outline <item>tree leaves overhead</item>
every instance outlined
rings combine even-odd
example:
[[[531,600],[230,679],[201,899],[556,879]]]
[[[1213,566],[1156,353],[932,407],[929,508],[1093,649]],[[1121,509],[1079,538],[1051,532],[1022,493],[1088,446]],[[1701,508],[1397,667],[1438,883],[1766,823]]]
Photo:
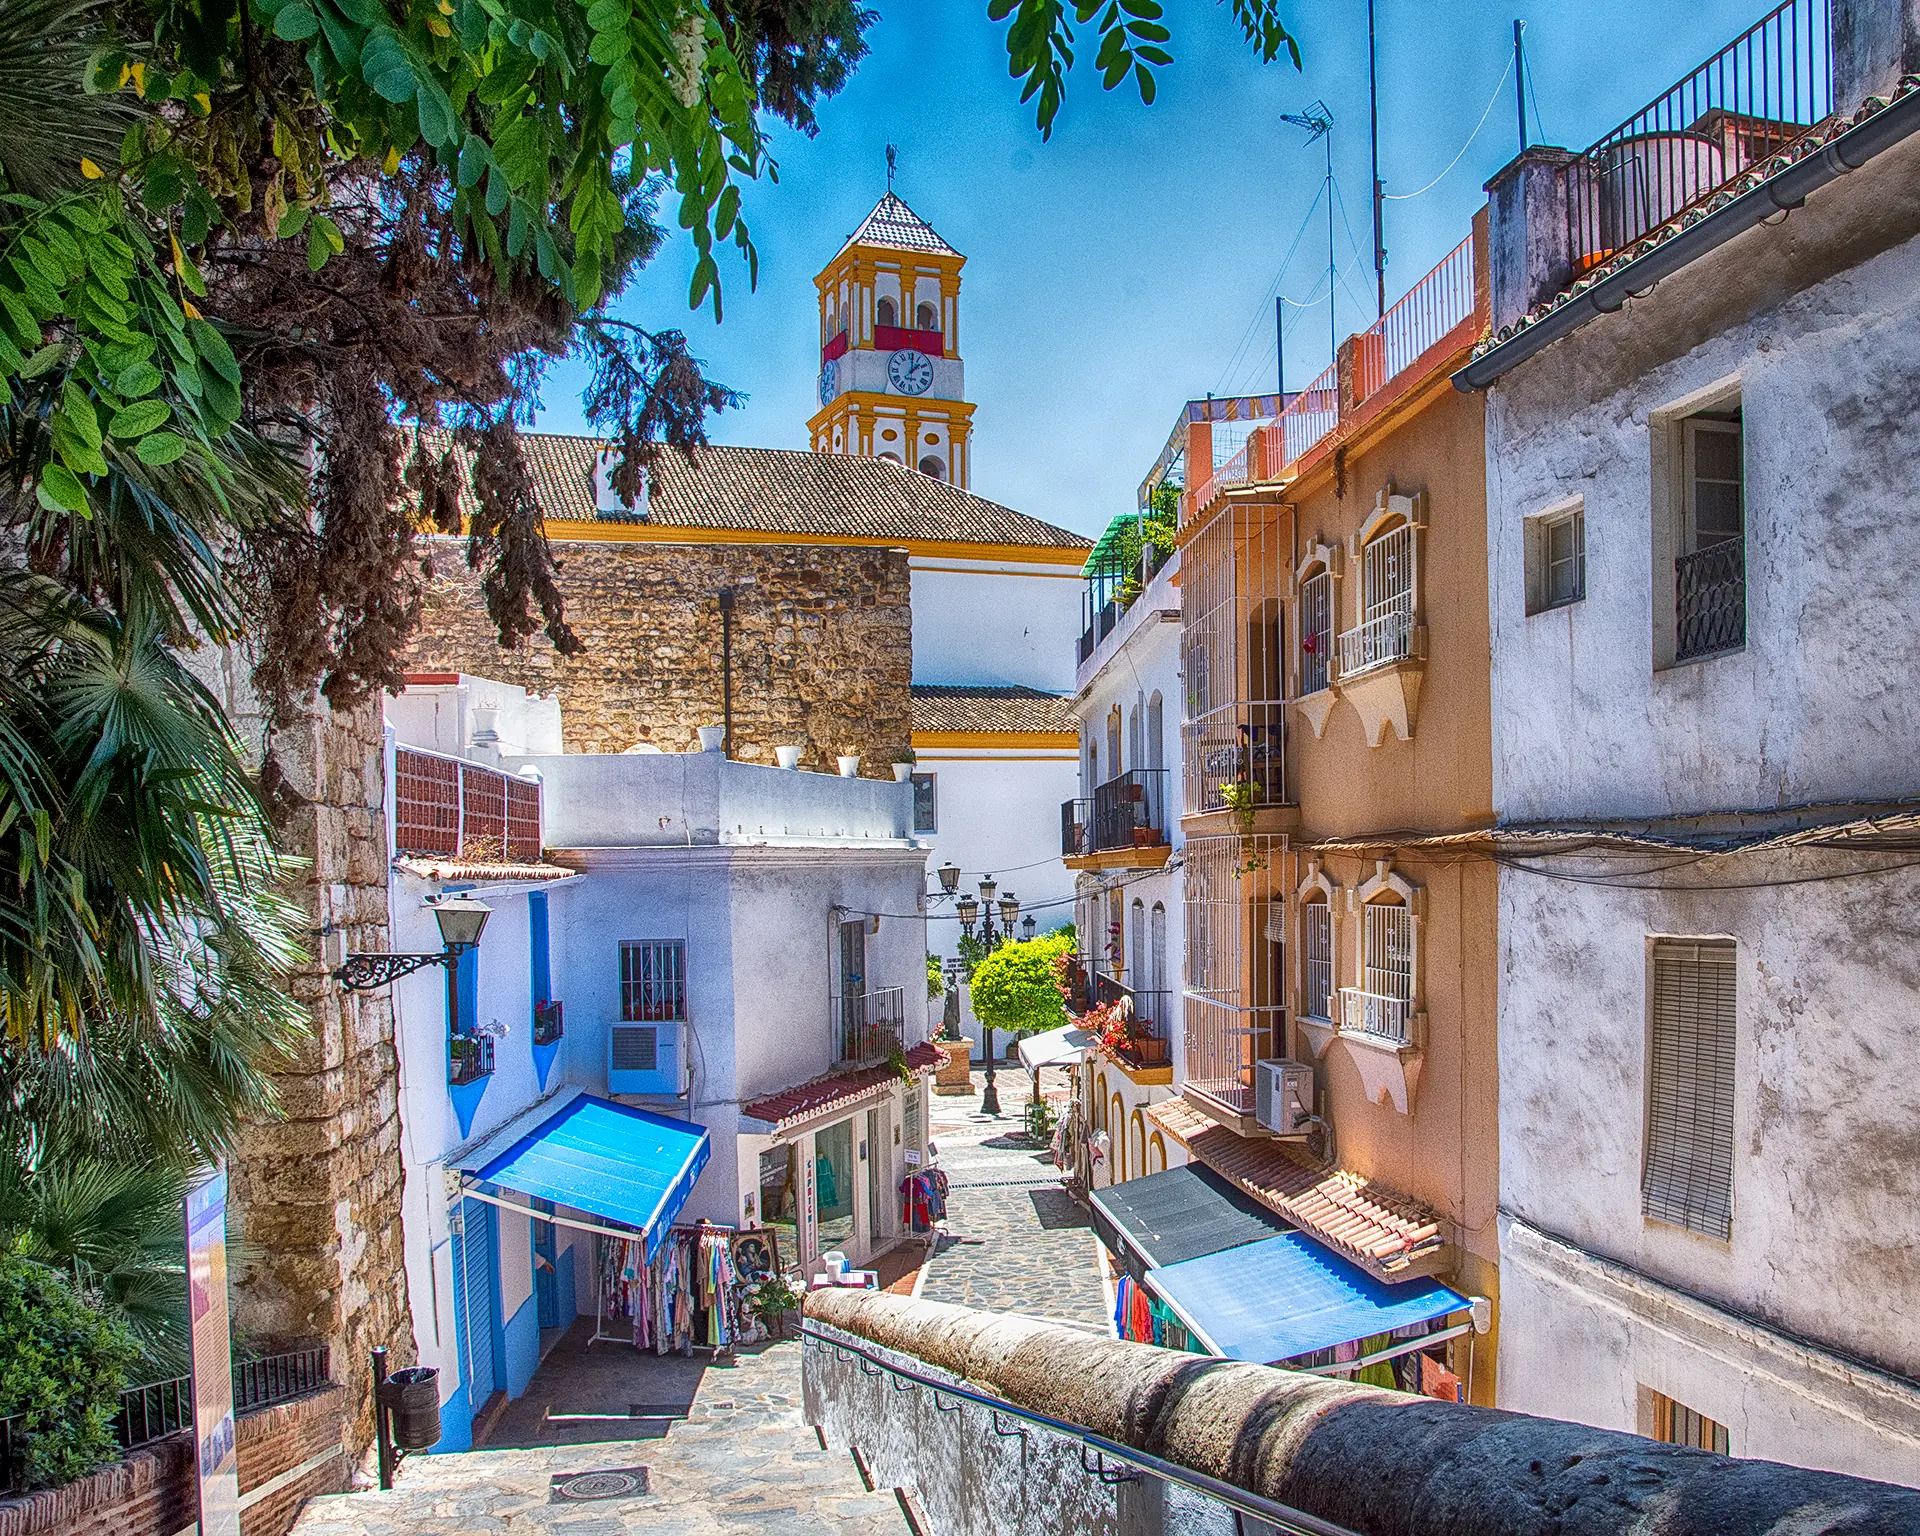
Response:
[[[990,20],[1008,23],[1006,38],[1010,75],[1023,81],[1022,103],[1037,99],[1036,120],[1043,139],[1049,138],[1065,97],[1066,77],[1075,62],[1076,28],[1093,30],[1098,46],[1094,61],[1104,90],[1113,91],[1131,77],[1143,103],[1152,104],[1157,90],[1157,71],[1172,63],[1171,33],[1158,0],[987,0]],[[1233,15],[1261,62],[1271,63],[1286,49],[1296,69],[1301,64],[1297,44],[1285,26],[1276,0],[1231,0]]]

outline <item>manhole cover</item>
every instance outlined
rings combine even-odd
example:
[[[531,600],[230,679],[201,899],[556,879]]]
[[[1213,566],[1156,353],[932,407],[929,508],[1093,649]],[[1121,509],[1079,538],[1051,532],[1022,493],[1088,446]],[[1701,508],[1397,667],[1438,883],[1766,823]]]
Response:
[[[649,1493],[648,1468],[639,1466],[553,1476],[551,1486],[550,1503],[569,1503],[612,1500],[640,1496]]]

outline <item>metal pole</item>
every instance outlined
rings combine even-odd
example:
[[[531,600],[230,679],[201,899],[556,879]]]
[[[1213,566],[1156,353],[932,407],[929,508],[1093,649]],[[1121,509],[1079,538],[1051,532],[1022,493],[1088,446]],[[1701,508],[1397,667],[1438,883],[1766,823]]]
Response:
[[[1377,318],[1384,318],[1384,277],[1385,255],[1383,229],[1383,187],[1379,172],[1375,16],[1375,0],[1368,0],[1369,99],[1370,115],[1370,150],[1373,196],[1373,224],[1377,293]]]
[[[1524,153],[1529,147],[1528,129],[1526,120],[1524,76],[1525,72],[1523,37],[1524,21],[1515,18],[1513,25],[1516,103],[1519,130],[1518,139],[1520,151]]]
[[[718,594],[722,623],[723,701],[723,755],[731,759],[732,753],[731,627],[734,608],[734,591],[724,587]]]
[[[379,1488],[384,1491],[392,1489],[395,1460],[389,1422],[381,1390],[387,1378],[387,1348],[380,1346],[372,1349],[371,1354],[374,1383],[374,1399],[373,1403],[376,1432]]]
[[[981,1107],[983,1114],[998,1117],[1001,1113],[995,1078],[993,1028],[983,1023],[986,1075]],[[994,936],[989,903],[982,903],[982,942],[984,950],[990,954],[994,948]]]
[[[1338,344],[1336,314],[1337,272],[1334,242],[1334,186],[1331,159],[1331,131],[1325,135],[1326,150],[1327,245],[1329,262],[1329,311],[1330,367],[1337,363]]]
[[[1284,299],[1276,294],[1275,303],[1276,368],[1276,382],[1280,409],[1285,410],[1284,360]]]

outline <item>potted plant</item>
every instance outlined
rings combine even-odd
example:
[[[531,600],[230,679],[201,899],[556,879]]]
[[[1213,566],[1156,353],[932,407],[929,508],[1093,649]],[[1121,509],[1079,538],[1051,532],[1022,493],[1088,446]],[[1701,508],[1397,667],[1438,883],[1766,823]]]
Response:
[[[799,1309],[802,1299],[800,1293],[791,1286],[784,1276],[774,1275],[760,1281],[749,1294],[749,1307],[754,1317],[774,1340],[785,1338],[787,1317]]]
[[[797,770],[803,750],[802,745],[776,745],[774,749],[777,765],[781,770]]]
[[[916,758],[910,747],[901,752],[892,765],[895,782],[907,782],[911,777]]]
[[[856,753],[838,755],[837,760],[839,775],[846,778],[854,778],[859,776],[860,755]]]

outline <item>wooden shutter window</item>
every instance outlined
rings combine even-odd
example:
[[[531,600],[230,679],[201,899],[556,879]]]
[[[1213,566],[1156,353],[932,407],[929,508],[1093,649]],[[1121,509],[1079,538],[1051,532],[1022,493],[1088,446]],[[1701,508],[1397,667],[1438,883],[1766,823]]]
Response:
[[[1643,1185],[1643,1214],[1723,1241],[1731,1237],[1736,1020],[1735,945],[1729,941],[1657,942],[1654,947],[1646,1155]]]

